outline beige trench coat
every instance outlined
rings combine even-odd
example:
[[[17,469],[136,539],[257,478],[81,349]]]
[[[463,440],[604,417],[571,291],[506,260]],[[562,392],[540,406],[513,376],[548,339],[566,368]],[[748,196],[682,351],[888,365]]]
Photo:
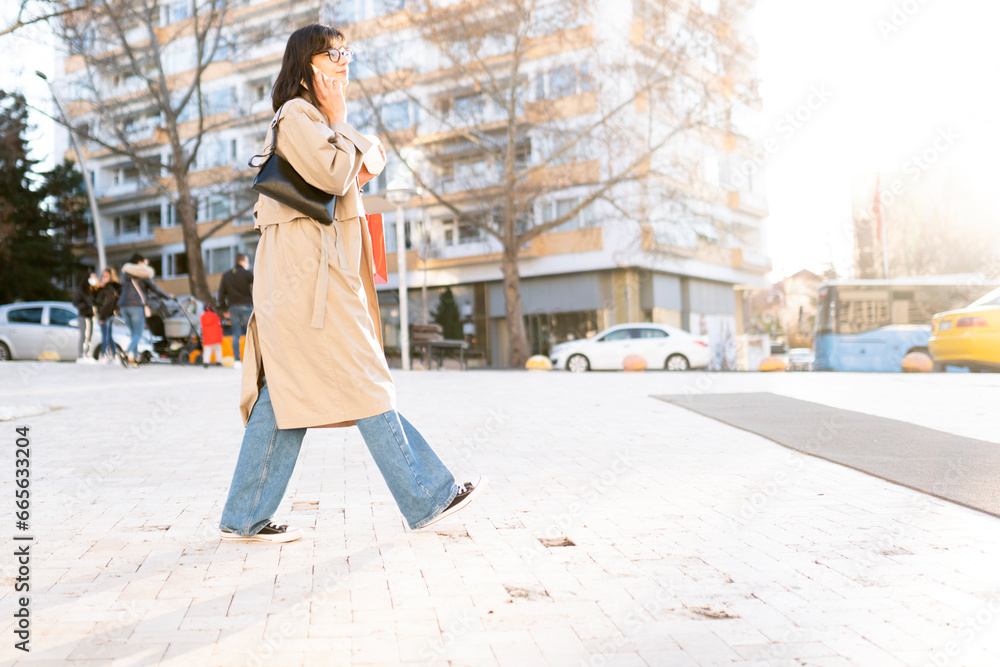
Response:
[[[330,122],[307,99],[295,98],[280,110],[277,153],[288,161],[307,182],[338,197],[333,224],[326,226],[262,194],[254,208],[255,226],[261,233],[254,264],[254,309],[249,320],[245,345],[240,407],[245,426],[265,378],[279,429],[352,425],[354,421],[395,409],[395,390],[382,347],[380,318],[373,276],[372,247],[356,180],[364,153],[373,145],[346,122]],[[271,135],[269,131],[262,153],[270,152]]]

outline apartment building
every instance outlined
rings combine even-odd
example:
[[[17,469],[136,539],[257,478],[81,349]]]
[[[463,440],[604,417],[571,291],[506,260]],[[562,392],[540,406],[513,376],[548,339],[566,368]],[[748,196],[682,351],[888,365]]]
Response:
[[[399,316],[395,209],[382,196],[406,188],[413,194],[403,205],[410,322],[430,320],[445,287],[455,294],[466,338],[484,364],[504,367],[510,360],[503,268],[502,226],[503,207],[517,206],[515,232],[559,222],[517,248],[521,301],[531,352],[545,354],[554,343],[627,321],[663,322],[712,337],[715,368],[734,367],[735,285],[768,284],[763,220],[767,213],[760,167],[759,102],[733,91],[752,80],[754,48],[745,27],[745,3],[719,0],[634,0],[625,3],[541,1],[529,17],[511,15],[506,2],[446,3],[443,21],[429,22],[427,9],[402,0],[342,0],[322,5],[284,2],[238,3],[230,13],[234,33],[248,34],[280,15],[290,28],[316,20],[342,26],[356,55],[349,94],[352,124],[379,135],[390,150],[387,170],[367,187],[372,208],[384,211],[390,282],[378,291],[387,349],[398,346]],[[203,138],[192,180],[195,187],[204,261],[212,290],[237,251],[253,253],[257,239],[248,215],[233,215],[244,207],[250,177],[244,161],[258,151],[270,114],[269,89],[280,62],[285,32],[250,41],[234,39],[204,71],[203,96],[219,128]],[[183,240],[172,205],[131,164],[93,146],[87,160],[98,192],[109,260],[114,265],[136,251],[153,258],[166,290],[188,293]],[[679,45],[694,45],[669,66],[711,94],[702,105],[713,111],[686,125],[678,109],[701,104],[691,90],[644,88],[642,82],[664,69],[664,53]],[[141,95],[122,93],[121,107],[129,110],[130,130],[157,150],[162,118],[142,112]],[[189,20],[191,8],[182,1],[171,4],[162,21]],[[511,92],[508,106],[486,88],[500,79],[497,90]],[[74,57],[66,60],[65,80],[73,80]],[[594,193],[611,180],[616,184],[591,202]],[[467,32],[469,25],[488,27],[478,36]],[[524,41],[502,37],[525,29]],[[85,104],[79,103],[78,118],[86,120]]]

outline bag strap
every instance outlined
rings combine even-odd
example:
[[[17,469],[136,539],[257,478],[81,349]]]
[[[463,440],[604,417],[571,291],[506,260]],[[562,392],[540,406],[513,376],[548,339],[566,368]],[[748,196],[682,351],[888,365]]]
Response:
[[[268,159],[274,154],[277,140],[278,123],[285,106],[287,102],[278,109],[270,126],[271,132],[271,138],[270,151],[265,154],[258,154],[251,157],[248,161],[248,166],[255,169],[259,169],[263,164]],[[253,162],[259,158],[264,158],[261,162],[256,164]]]
[[[147,305],[146,298],[135,279],[134,277],[130,279],[139,295],[144,307],[148,306]]]

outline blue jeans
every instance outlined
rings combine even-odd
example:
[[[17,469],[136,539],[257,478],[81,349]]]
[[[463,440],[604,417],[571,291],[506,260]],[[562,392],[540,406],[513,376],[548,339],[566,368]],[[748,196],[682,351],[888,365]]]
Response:
[[[102,340],[101,347],[101,354],[108,356],[114,356],[116,353],[116,347],[112,335],[113,316],[100,321],[100,328]]]
[[[248,421],[229,493],[220,523],[220,528],[244,536],[254,535],[272,519],[284,495],[307,429],[281,429],[277,427],[267,385],[265,381]],[[447,508],[459,490],[452,475],[416,429],[395,410],[355,421],[400,510],[411,529],[416,529],[430,521]]]
[[[138,346],[145,324],[144,306],[121,306],[120,310],[124,320],[130,331],[131,337],[127,352],[132,359],[138,357]]]
[[[236,360],[241,360],[241,355],[239,342],[241,337],[245,334],[250,315],[254,306],[232,306],[229,308],[231,327],[232,343]]]

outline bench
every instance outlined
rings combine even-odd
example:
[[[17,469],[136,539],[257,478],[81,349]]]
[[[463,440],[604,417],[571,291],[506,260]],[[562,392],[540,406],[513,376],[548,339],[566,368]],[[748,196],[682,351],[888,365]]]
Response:
[[[412,348],[420,351],[420,356],[421,362],[425,365],[428,370],[433,369],[431,363],[434,357],[434,351],[438,350],[438,369],[442,369],[445,351],[458,349],[460,365],[462,370],[467,370],[467,366],[465,356],[465,352],[469,346],[466,341],[456,340],[437,340],[435,341],[419,341],[411,343]]]

